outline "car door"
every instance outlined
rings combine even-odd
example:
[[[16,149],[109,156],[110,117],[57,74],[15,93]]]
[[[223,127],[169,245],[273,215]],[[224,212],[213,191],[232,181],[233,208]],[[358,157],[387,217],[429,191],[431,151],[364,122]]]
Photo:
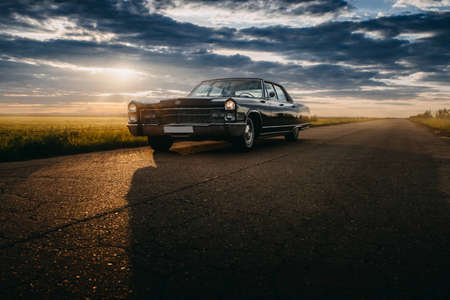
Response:
[[[267,126],[265,125],[270,124],[272,116],[272,111],[270,103],[266,98],[265,95],[265,89],[263,80],[261,80],[261,93],[260,97],[257,97],[251,106],[250,109],[251,110],[259,112],[260,115],[262,120],[262,126]]]
[[[284,91],[284,89],[280,86],[274,83],[274,87],[277,94],[278,102],[278,107],[277,112],[278,118],[278,122],[281,126],[285,126],[297,124],[297,110],[294,103],[288,101],[288,98]]]
[[[274,131],[276,126],[278,126],[278,122],[276,113],[275,109],[278,105],[276,93],[272,84],[272,83],[268,82],[264,82],[264,86],[265,94],[264,102],[267,118],[266,116],[266,121],[263,125],[263,131],[266,132]]]

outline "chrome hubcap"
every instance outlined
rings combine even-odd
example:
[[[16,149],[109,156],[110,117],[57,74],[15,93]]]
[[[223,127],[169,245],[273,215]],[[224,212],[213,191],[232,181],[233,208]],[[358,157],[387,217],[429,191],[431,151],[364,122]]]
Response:
[[[247,146],[250,146],[252,144],[253,140],[253,129],[252,124],[251,122],[247,122],[245,129],[244,136],[245,142]]]

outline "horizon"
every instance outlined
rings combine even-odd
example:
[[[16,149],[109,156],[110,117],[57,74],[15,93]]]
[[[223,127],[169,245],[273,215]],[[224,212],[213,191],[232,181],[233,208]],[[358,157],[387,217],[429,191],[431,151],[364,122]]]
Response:
[[[11,115],[43,114],[48,115],[110,115],[125,114],[128,101],[132,99],[155,100],[184,96],[202,80],[221,77],[257,77],[276,81],[283,85],[295,100],[309,106],[312,115],[322,116],[371,117],[407,117],[429,110],[434,111],[450,106],[450,42],[450,0],[300,0],[296,1],[278,0],[270,2],[231,0],[220,1],[200,0],[104,0],[92,2],[7,1],[0,5],[0,114]]]
[[[0,117],[11,117],[15,116],[20,117],[94,117],[92,118],[99,117],[119,117],[128,118],[127,113],[105,113],[101,114],[91,113],[92,114],[84,113],[63,113],[65,112],[57,113],[59,112],[51,113],[43,113],[37,112],[35,113],[0,113]],[[316,115],[312,114],[310,115],[319,118],[366,118],[371,119],[369,118],[380,119],[404,119],[409,117],[369,117],[361,115],[359,116],[334,115]]]

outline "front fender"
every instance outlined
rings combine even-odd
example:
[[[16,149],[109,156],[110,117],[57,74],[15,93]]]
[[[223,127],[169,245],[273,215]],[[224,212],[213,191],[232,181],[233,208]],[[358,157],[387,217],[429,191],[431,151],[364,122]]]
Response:
[[[244,100],[240,99],[234,99],[232,100],[236,101],[237,107],[237,119],[240,121],[246,120],[247,117],[251,114],[257,114],[261,125],[263,121],[261,114],[261,113],[258,109],[258,103],[255,103],[255,101]]]
[[[259,117],[258,118],[261,125],[263,121],[262,118],[261,113],[259,111],[252,109],[253,110],[248,110],[246,116],[247,117],[251,114],[255,114]]]

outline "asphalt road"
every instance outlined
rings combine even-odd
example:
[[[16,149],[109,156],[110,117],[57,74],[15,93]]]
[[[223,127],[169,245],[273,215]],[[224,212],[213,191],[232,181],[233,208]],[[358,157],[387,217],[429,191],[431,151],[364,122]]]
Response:
[[[148,147],[77,155],[30,161],[0,164],[0,298],[91,298],[146,298],[151,299],[185,297],[230,299],[252,297],[271,298],[341,296],[361,298],[450,298],[450,139],[433,135],[429,130],[406,120],[382,120],[308,129],[297,144],[279,139],[260,141],[252,153],[235,153],[225,143],[178,143],[172,153],[154,154]]]

